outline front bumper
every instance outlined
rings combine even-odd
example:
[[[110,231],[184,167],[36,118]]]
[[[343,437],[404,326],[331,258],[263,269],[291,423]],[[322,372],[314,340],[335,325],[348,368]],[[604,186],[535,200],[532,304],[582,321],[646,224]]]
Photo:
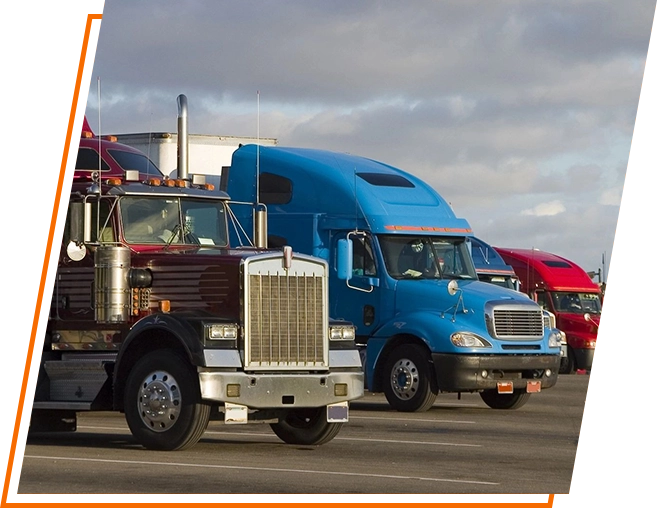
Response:
[[[438,388],[443,392],[467,392],[498,388],[498,382],[513,382],[513,390],[526,390],[528,381],[541,381],[541,389],[550,388],[556,384],[561,358],[560,354],[548,355],[455,355],[436,353],[432,354]],[[486,377],[482,374],[487,373]]]
[[[225,402],[247,406],[256,409],[290,408],[299,407],[318,407],[358,399],[364,395],[364,374],[360,372],[329,372],[321,374],[267,373],[252,374],[241,372],[229,372],[202,368],[198,370],[202,399],[210,401]],[[346,395],[336,395],[336,384],[346,385]],[[231,392],[235,392],[235,385],[239,385],[239,396],[228,396],[228,385],[232,385]]]
[[[589,348],[573,348],[572,350],[574,354],[575,360],[575,364],[578,369],[583,369],[589,371],[591,370],[595,349]]]

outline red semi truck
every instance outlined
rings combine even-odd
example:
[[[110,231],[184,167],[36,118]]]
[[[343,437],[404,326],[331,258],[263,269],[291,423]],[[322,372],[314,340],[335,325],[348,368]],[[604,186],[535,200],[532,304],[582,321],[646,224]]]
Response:
[[[512,266],[520,281],[520,290],[526,293],[543,307],[556,315],[556,327],[566,334],[568,345],[567,361],[562,367],[561,373],[569,373],[576,369],[590,371],[596,344],[598,327],[602,308],[600,287],[592,281],[586,271],[571,261],[560,256],[535,249],[514,249],[494,247],[505,262]]]

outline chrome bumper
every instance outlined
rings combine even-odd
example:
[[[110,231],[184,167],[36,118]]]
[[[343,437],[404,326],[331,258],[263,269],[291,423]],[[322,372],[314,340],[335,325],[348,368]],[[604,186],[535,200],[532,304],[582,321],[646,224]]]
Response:
[[[212,369],[200,368],[198,372],[202,399],[212,401],[243,405],[256,409],[306,407],[319,407],[360,398],[364,395],[364,376],[362,372],[334,372],[322,374],[265,373],[251,374],[240,372],[219,371]],[[336,385],[347,385],[338,387],[336,396]],[[341,395],[344,391],[346,387],[346,395]],[[230,385],[231,396],[228,395]]]

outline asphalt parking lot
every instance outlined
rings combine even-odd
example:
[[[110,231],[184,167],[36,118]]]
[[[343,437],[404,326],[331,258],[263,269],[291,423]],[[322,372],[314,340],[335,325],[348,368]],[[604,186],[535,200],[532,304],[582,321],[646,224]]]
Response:
[[[494,410],[487,407],[476,394],[464,394],[460,399],[454,394],[440,395],[432,409],[423,413],[399,413],[389,408],[382,394],[370,394],[351,404],[349,421],[334,440],[322,446],[298,446],[285,444],[276,437],[267,424],[233,425],[211,422],[202,440],[192,449],[175,452],[156,452],[141,448],[132,437],[122,415],[117,413],[79,414],[77,432],[64,434],[44,433],[31,436],[27,439],[18,493],[84,493],[88,494],[133,493],[315,494],[328,493],[504,493],[558,494],[569,492],[589,376],[574,374],[560,377],[555,387],[533,395],[525,406],[515,411]]]

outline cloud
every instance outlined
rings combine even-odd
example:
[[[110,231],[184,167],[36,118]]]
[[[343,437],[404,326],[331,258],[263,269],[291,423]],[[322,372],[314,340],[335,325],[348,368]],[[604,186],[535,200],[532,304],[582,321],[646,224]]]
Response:
[[[541,203],[537,205],[531,209],[526,209],[521,211],[521,215],[540,216],[552,216],[562,214],[566,209],[562,202],[556,200],[551,202]]]
[[[254,137],[259,124],[261,137],[277,138],[282,145],[320,148],[362,155],[397,166],[426,180],[475,226],[496,235],[508,231],[517,247],[543,244],[543,250],[570,251],[577,244],[590,265],[599,258],[597,251],[611,251],[655,6],[645,0],[594,2],[583,0],[468,2],[455,1],[375,2],[288,0],[284,3],[247,0],[188,1],[183,10],[174,0],[106,1],[93,74],[102,80],[101,112],[104,132],[174,131],[176,127],[176,96],[182,92],[189,96],[189,132]],[[98,99],[93,78],[87,110],[93,129],[98,115]],[[570,221],[563,209],[588,217],[588,222]],[[260,117],[256,105],[256,91],[260,91]]]

